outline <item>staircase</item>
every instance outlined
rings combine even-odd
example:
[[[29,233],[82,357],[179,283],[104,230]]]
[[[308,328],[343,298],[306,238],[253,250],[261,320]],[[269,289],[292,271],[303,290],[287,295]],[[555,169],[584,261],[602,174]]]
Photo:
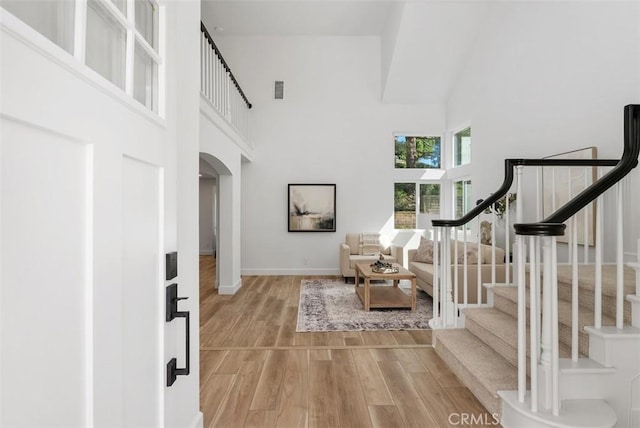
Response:
[[[640,427],[640,238],[637,245],[637,261],[625,264],[625,224],[637,221],[637,212],[625,219],[630,196],[625,196],[624,188],[637,189],[627,181],[640,156],[640,105],[627,105],[624,110],[624,149],[620,160],[580,159],[505,159],[505,178],[501,187],[462,217],[454,220],[434,219],[434,272],[433,279],[434,313],[431,323],[435,350],[492,414],[499,417],[503,427]],[[513,270],[508,256],[503,265],[492,258],[492,270],[505,268],[507,284],[484,284],[488,298],[473,305],[462,304],[458,294],[461,285],[463,297],[468,295],[467,282],[449,274],[459,260],[452,250],[458,247],[459,230],[464,230],[463,241],[480,242],[481,214],[494,208],[497,201],[513,189],[514,169],[517,177],[515,225],[516,243],[512,249],[507,238],[505,252],[514,256]],[[525,187],[537,189],[533,195],[524,193],[523,167],[536,167],[537,183]],[[550,169],[551,190],[543,195],[540,183],[544,168]],[[529,200],[528,217],[534,217],[534,223],[524,223],[523,199]],[[552,200],[553,213],[543,217],[543,200]],[[475,228],[477,232],[476,239],[467,239],[467,230]],[[575,189],[575,172],[579,181],[584,179],[583,188]],[[558,167],[568,180],[556,181]],[[569,196],[555,207],[556,201],[563,194]],[[505,224],[509,227],[507,203]],[[595,225],[593,235],[589,226],[592,221]],[[469,267],[464,257],[463,272]],[[584,261],[577,262],[582,252]]]
[[[517,287],[502,285],[487,285],[490,303],[482,307],[465,308],[461,310],[464,328],[458,329],[434,329],[434,348],[439,355],[492,414],[503,414],[503,403],[498,391],[515,391],[517,387]],[[631,379],[630,373],[621,372],[615,367],[607,367],[601,363],[587,357],[589,353],[589,334],[583,329],[594,324],[594,265],[581,265],[579,271],[579,358],[577,362],[571,361],[571,312],[572,280],[570,266],[560,265],[558,269],[559,325],[561,388],[562,399],[583,398],[610,400],[613,391],[620,388],[619,377]],[[603,300],[602,326],[615,326],[615,300],[616,290],[614,265],[603,265]],[[635,294],[636,276],[640,282],[640,277],[630,265],[624,268],[624,295]],[[631,324],[632,302],[626,301],[624,307],[625,328],[633,331]],[[611,413],[605,413],[605,420],[611,420]],[[638,352],[640,350],[640,334],[637,339]],[[529,308],[529,290],[527,289],[527,308]],[[529,373],[529,359],[527,354],[527,373]],[[522,420],[516,426],[524,426]],[[635,356],[640,360],[640,351]],[[640,314],[640,308],[635,311]]]

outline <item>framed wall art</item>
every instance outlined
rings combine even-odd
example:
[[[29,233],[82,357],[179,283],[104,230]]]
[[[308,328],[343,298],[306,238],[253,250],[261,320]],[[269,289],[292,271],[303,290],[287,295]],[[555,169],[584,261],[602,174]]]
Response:
[[[543,213],[545,218],[566,204],[569,200],[577,195],[596,180],[597,168],[590,166],[588,167],[543,167],[542,181],[543,185]],[[576,215],[578,232],[577,236],[579,245],[594,245],[595,238],[595,215],[596,203],[594,202]],[[597,147],[588,147],[586,148],[546,157],[544,159],[597,159]],[[557,237],[558,242],[569,242],[570,230],[568,226],[565,235]]]
[[[336,232],[336,184],[288,184],[288,232]]]

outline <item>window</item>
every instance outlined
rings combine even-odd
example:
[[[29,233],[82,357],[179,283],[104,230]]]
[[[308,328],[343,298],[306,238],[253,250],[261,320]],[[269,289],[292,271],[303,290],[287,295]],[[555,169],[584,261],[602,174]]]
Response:
[[[75,4],[71,1],[62,1],[40,0],[29,1],[21,0],[1,0],[0,5],[28,25],[71,54],[73,54],[74,46],[74,26]]]
[[[468,127],[454,134],[453,142],[454,146],[454,159],[453,166],[458,166],[470,163],[471,161],[471,129],[472,128]]]
[[[471,190],[471,180],[466,180],[464,181],[456,181],[454,184],[454,188],[455,214],[455,218],[460,218],[470,210],[473,206],[471,200],[472,195]]]
[[[127,0],[111,0],[114,5],[122,12],[122,14],[126,16],[127,12]]]
[[[395,168],[423,168],[421,169],[433,168],[437,169],[441,167],[440,152],[440,137],[413,136],[395,135]]]
[[[394,194],[394,227],[397,229],[416,229],[414,228],[426,229],[431,226],[430,219],[437,218],[440,214],[440,185],[429,183],[395,183]]]
[[[395,183],[394,196],[394,227],[397,229],[412,229],[416,227],[416,183]]]
[[[159,86],[158,71],[161,61],[159,54],[159,11],[155,0],[86,0],[86,16],[77,19],[86,19],[86,28],[80,22],[75,26],[76,10],[84,10],[82,6],[85,0],[70,0],[62,1],[40,0],[31,1],[17,0],[0,0],[0,5],[7,10],[80,60],[84,60],[86,65],[152,111],[157,111]],[[74,40],[84,41],[84,49],[80,46],[74,47]],[[83,34],[73,34],[77,30]]]
[[[98,0],[88,1],[87,14],[86,66],[88,66],[121,89],[125,90],[125,78],[126,68],[125,64],[126,46],[126,30],[105,8]]]
[[[152,48],[157,49],[157,16],[155,4],[148,0],[135,0],[135,27],[146,41]]]
[[[422,214],[431,214],[440,215],[440,184],[420,184],[419,203],[420,210],[418,211]]]
[[[155,95],[157,84],[157,65],[153,60],[137,42],[136,42],[134,64],[134,98],[153,111],[155,108]]]

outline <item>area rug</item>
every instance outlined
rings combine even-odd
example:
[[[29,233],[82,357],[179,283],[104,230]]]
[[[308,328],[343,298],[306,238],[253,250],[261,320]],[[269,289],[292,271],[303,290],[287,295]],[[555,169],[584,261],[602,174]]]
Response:
[[[296,332],[337,331],[403,330],[429,329],[428,321],[432,318],[432,298],[419,289],[417,293],[417,308],[415,312],[408,309],[373,309],[368,312],[364,311],[362,303],[355,292],[353,284],[345,284],[344,282],[325,279],[316,280],[302,280]],[[405,293],[410,294],[410,283],[402,281],[399,286]]]

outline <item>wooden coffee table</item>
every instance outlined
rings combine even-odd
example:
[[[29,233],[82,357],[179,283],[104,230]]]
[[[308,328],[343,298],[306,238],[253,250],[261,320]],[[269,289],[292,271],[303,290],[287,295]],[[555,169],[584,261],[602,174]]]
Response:
[[[372,308],[410,308],[414,312],[416,308],[416,275],[396,263],[392,265],[398,268],[398,273],[391,273],[387,274],[374,272],[370,263],[360,263],[356,264],[355,291],[363,303],[365,311],[369,311]],[[411,295],[409,296],[399,289],[398,284],[398,280],[411,280]],[[371,281],[376,279],[387,280],[393,280],[393,286],[381,286],[371,285]],[[364,286],[360,287],[360,277],[364,278]]]

